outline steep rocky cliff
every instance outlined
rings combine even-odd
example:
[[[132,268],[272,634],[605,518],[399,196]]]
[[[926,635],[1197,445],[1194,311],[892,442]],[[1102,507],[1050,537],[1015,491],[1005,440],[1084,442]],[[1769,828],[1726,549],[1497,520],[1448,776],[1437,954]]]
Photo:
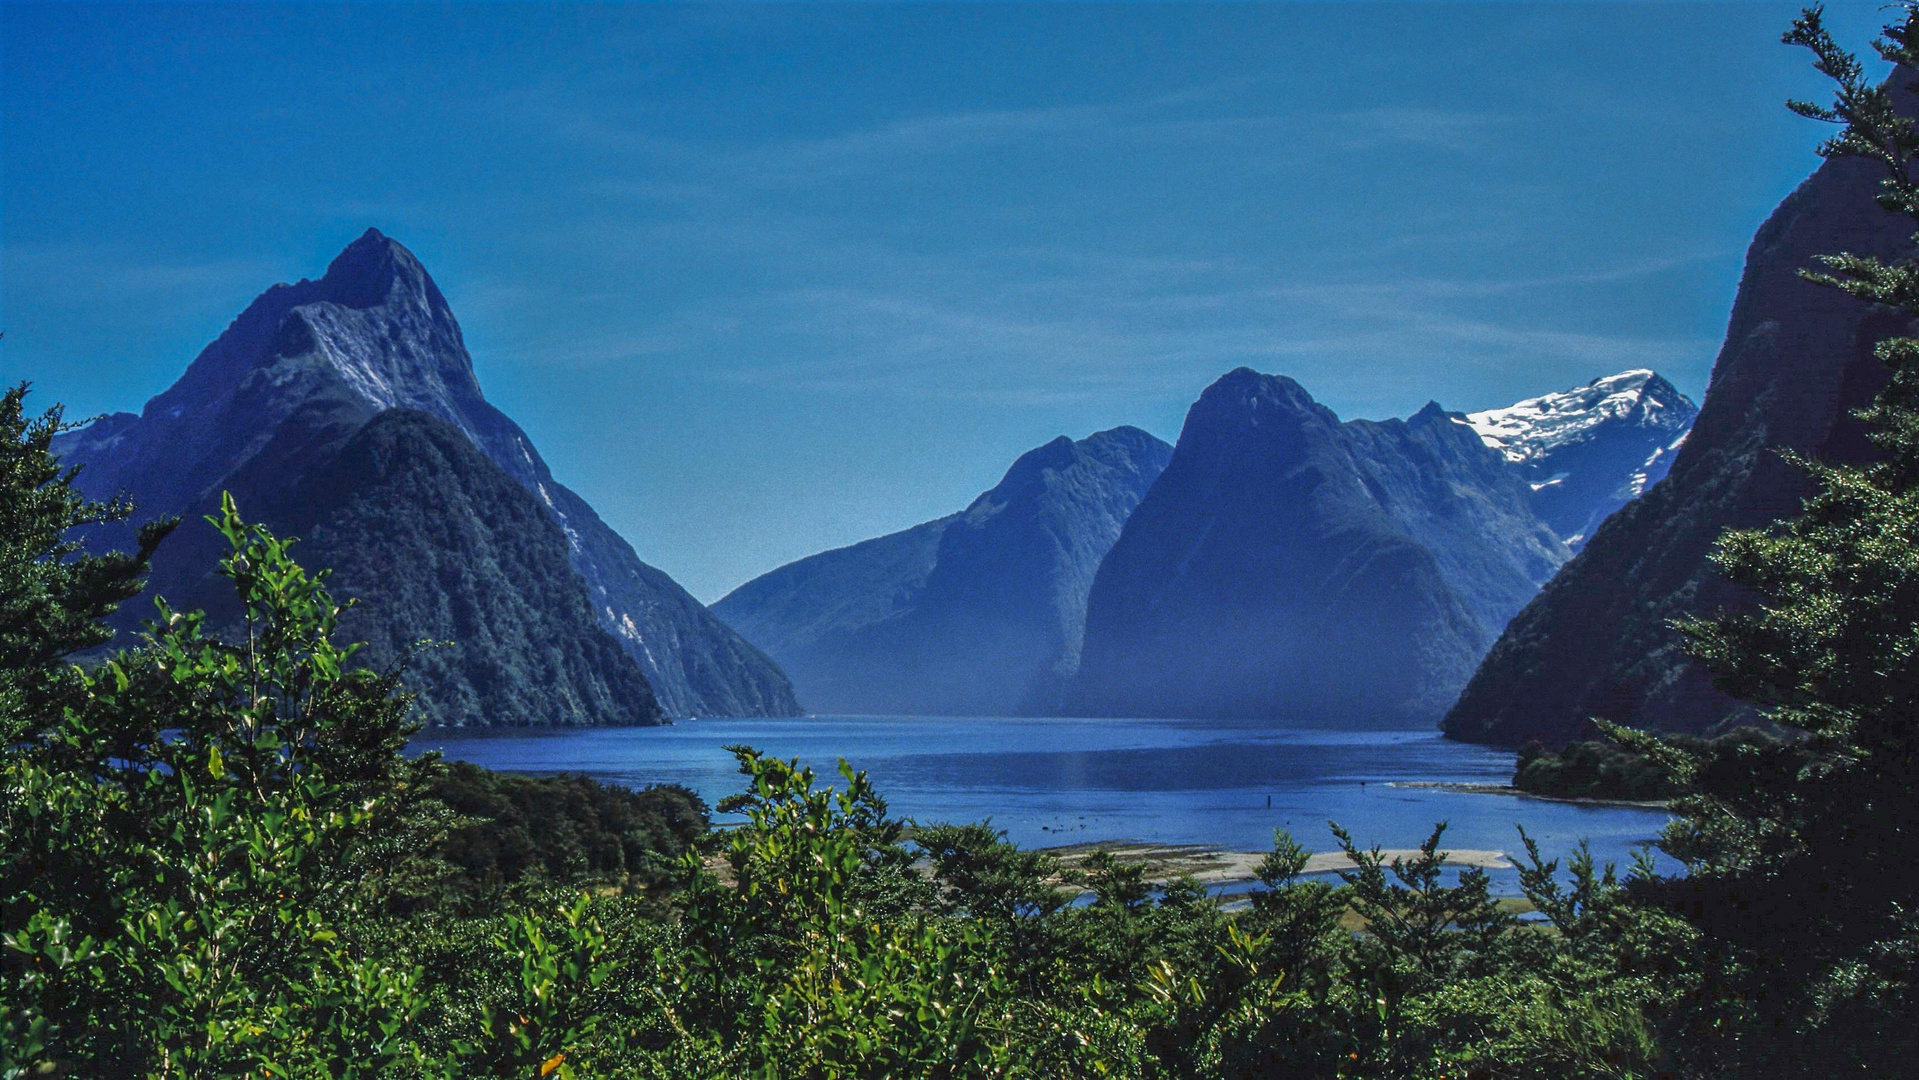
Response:
[[[1707,675],[1682,656],[1669,619],[1751,603],[1712,571],[1706,559],[1715,538],[1728,527],[1756,527],[1795,513],[1808,489],[1805,478],[1775,452],[1785,448],[1835,463],[1866,461],[1874,453],[1853,410],[1868,403],[1885,378],[1871,346],[1902,327],[1885,313],[1799,277],[1820,254],[1840,252],[1896,257],[1911,252],[1911,223],[1876,205],[1877,167],[1851,158],[1827,161],[1778,207],[1757,233],[1749,249],[1726,337],[1700,411],[1666,478],[1600,525],[1577,556],[1506,629],[1443,722],[1445,731],[1456,738],[1513,745],[1535,738],[1557,743],[1579,735],[1590,717],[1674,731],[1703,732],[1739,715],[1734,703],[1714,690]]]

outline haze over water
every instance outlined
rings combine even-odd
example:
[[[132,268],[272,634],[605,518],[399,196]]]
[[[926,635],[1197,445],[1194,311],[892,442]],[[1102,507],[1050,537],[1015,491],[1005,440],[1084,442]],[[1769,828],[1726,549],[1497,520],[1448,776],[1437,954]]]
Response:
[[[1655,837],[1667,815],[1630,807],[1597,807],[1397,785],[1433,781],[1505,785],[1514,769],[1511,752],[1447,741],[1432,731],[1353,732],[1218,721],[916,717],[816,717],[799,719],[690,719],[667,727],[477,734],[429,730],[412,747],[502,770],[538,774],[576,772],[633,787],[669,783],[687,786],[712,804],[742,787],[728,744],[745,744],[784,758],[798,757],[836,787],[838,758],[866,771],[895,814],[923,822],[990,820],[1023,848],[1117,839],[1204,845],[1247,852],[1270,848],[1274,828],[1284,828],[1314,851],[1337,847],[1326,822],[1338,821],[1364,846],[1414,848],[1439,820],[1449,821],[1445,848],[1519,851],[1517,825],[1523,825],[1547,857],[1563,859],[1583,837],[1598,857],[1629,867],[1634,847]],[[1501,893],[1516,893],[1517,876],[1511,870],[1493,872]]]

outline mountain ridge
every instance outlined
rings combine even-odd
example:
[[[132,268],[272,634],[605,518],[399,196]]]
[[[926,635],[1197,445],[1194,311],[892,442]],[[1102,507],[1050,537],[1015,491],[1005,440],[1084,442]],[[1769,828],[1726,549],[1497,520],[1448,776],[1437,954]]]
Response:
[[[1583,386],[1526,399],[1509,406],[1465,414],[1464,419],[1485,441],[1527,472],[1537,512],[1576,551],[1607,517],[1665,477],[1698,412],[1698,407],[1667,380],[1650,369],[1635,369],[1592,380]]]
[[[1118,427],[1076,441],[1062,436],[1022,454],[994,485],[961,511],[915,527],[796,561],[746,583],[715,604],[714,610],[783,663],[813,708],[829,712],[1011,715],[1050,700],[1076,663],[1085,596],[1100,559],[1171,451],[1167,445],[1138,428]]]

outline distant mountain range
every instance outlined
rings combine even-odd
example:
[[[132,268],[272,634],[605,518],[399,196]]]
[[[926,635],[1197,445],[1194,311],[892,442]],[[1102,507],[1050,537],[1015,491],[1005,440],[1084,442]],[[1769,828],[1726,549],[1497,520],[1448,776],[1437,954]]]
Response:
[[[1582,734],[1593,716],[1642,727],[1687,732],[1708,731],[1748,715],[1682,654],[1670,619],[1749,607],[1754,601],[1721,578],[1706,561],[1715,538],[1728,527],[1758,527],[1797,513],[1809,483],[1777,451],[1786,449],[1833,464],[1864,463],[1878,456],[1854,410],[1868,404],[1887,376],[1872,350],[1878,340],[1919,330],[1892,315],[1800,277],[1822,253],[1846,252],[1895,260],[1914,255],[1911,221],[1876,204],[1880,167],[1856,158],[1830,158],[1774,210],[1749,248],[1727,332],[1702,407],[1665,480],[1592,531],[1581,552],[1508,627],[1445,719],[1444,731],[1458,738],[1513,746],[1534,738],[1557,744]],[[1888,82],[1907,115],[1919,114],[1919,104],[1897,79]]]
[[[1560,720],[1530,727],[1529,679],[1584,680],[1541,635],[1601,637],[1622,634],[1599,681],[1615,690],[1643,674],[1651,614],[1701,602],[1702,506],[1730,521],[1786,511],[1797,489],[1758,449],[1823,407],[1831,438],[1860,440],[1837,414],[1877,385],[1854,364],[1817,401],[1785,401],[1774,368],[1780,330],[1746,289],[1705,415],[1656,373],[1633,370],[1503,408],[1462,415],[1432,403],[1405,420],[1342,421],[1293,380],[1240,368],[1209,387],[1190,410],[1176,448],[1130,426],[1034,448],[960,513],[784,566],[744,585],[708,610],[650,565],[553,476],[519,427],[485,401],[447,301],[410,251],[372,229],[335,258],[322,279],[268,289],[139,415],[115,413],[59,440],[91,496],[131,495],[143,516],[181,514],[188,522],[158,553],[152,583],[177,606],[207,608],[216,624],[235,615],[212,572],[220,541],[200,519],[229,490],[249,517],[303,539],[302,558],[333,571],[336,592],[360,600],[344,630],[370,643],[369,663],[392,663],[422,639],[452,643],[413,655],[410,668],[426,719],[448,725],[644,725],[672,716],[845,713],[1240,717],[1372,726],[1429,724],[1453,706],[1447,730],[1493,741],[1569,729],[1593,693],[1547,694]],[[1815,177],[1789,222],[1762,232],[1748,280],[1836,242],[1820,208],[1858,193]],[[1654,528],[1660,586],[1647,587],[1620,521],[1645,521],[1651,505],[1678,521]],[[1864,333],[1863,315],[1849,311],[1813,337]],[[96,528],[90,545],[121,546],[129,530]],[[1679,477],[1706,496],[1674,497]],[[1834,448],[1810,436],[1786,445]]]
[[[1087,597],[1096,569],[1141,498],[1165,466],[1172,448],[1138,428],[1122,427],[1074,441],[1063,436],[1020,457],[996,486],[977,497],[966,510],[910,529],[800,560],[748,582],[714,605],[714,611],[784,666],[809,707],[824,712],[881,714],[1004,715],[1052,708],[1078,664]]]
[[[1075,713],[1097,715],[1304,717],[1330,722],[1397,726],[1437,720],[1506,623],[1570,555],[1566,540],[1658,477],[1662,451],[1683,436],[1693,405],[1652,372],[1629,373],[1471,417],[1432,404],[1408,420],[1341,422],[1292,380],[1241,369],[1218,381],[1192,409],[1176,451],[1138,429],[1120,428],[1074,443],[1063,438],[1024,456],[966,511],[788,565],[745,584],[713,610],[781,663],[810,707],[825,712],[928,714]]]
[[[176,602],[220,610],[221,594],[208,579],[219,543],[199,518],[229,489],[249,517],[305,538],[304,560],[336,568],[335,591],[362,600],[347,629],[372,640],[374,662],[387,662],[416,639],[449,640],[452,646],[423,652],[413,665],[426,716],[440,723],[471,725],[653,723],[668,715],[789,715],[800,709],[781,670],[659,571],[645,564],[578,496],[556,481],[522,430],[483,398],[458,325],[440,291],[412,253],[370,229],[337,257],[320,280],[277,285],[258,297],[142,414],[114,414],[60,439],[56,452],[83,467],[79,485],[94,497],[129,494],[142,516],[182,514],[187,523],[158,553],[152,584]],[[100,529],[90,539],[97,547],[124,543],[125,532]]]

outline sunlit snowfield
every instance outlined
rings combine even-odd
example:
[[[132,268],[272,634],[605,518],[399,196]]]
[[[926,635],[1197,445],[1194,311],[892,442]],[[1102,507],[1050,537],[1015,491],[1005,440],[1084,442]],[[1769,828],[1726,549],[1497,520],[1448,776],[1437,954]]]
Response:
[[[688,786],[712,803],[741,787],[727,745],[743,743],[782,757],[799,757],[836,784],[839,757],[867,771],[896,814],[926,822],[990,820],[1023,847],[1124,839],[1252,851],[1270,847],[1274,827],[1286,828],[1315,851],[1335,847],[1326,822],[1338,821],[1363,845],[1416,847],[1438,820],[1450,821],[1446,847],[1519,851],[1515,824],[1523,824],[1548,856],[1563,856],[1583,837],[1597,854],[1627,869],[1635,846],[1654,837],[1666,815],[1637,808],[1579,806],[1533,799],[1398,786],[1423,781],[1505,784],[1513,771],[1512,753],[1450,742],[1429,731],[1348,732],[1209,721],[888,717],[815,717],[799,719],[694,719],[659,728],[579,730],[549,733],[423,733],[412,746],[497,769],[529,773],[579,772],[632,787],[668,782]],[[1502,893],[1517,892],[1515,873],[1493,872]]]

